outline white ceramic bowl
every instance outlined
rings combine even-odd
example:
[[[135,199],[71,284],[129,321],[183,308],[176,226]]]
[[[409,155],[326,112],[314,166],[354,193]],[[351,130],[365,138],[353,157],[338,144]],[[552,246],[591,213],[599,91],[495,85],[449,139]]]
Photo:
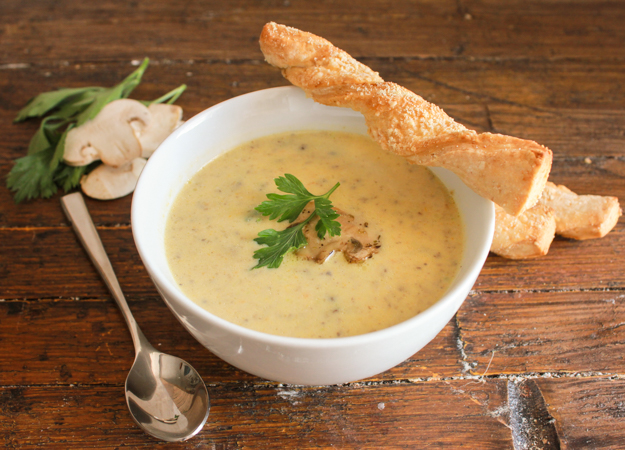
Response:
[[[166,140],[149,160],[139,180],[132,203],[132,231],[138,250],[148,272],[167,305],[188,331],[202,344],[219,357],[238,368],[263,378],[291,384],[316,385],[338,384],[366,378],[384,371],[406,360],[433,339],[455,314],[472,287],[488,254],[494,229],[494,211],[492,203],[475,194],[452,173],[442,169],[433,170],[452,192],[465,224],[466,244],[460,271],[446,294],[433,306],[411,319],[386,329],[358,336],[327,339],[309,339],[284,337],[257,332],[228,322],[206,311],[187,298],[178,287],[169,270],[164,247],[164,230],[169,209],[177,194],[186,182],[203,166],[221,153],[254,138],[284,131],[308,129],[341,130],[367,134],[363,116],[349,109],[319,105],[308,99],[300,89],[293,87],[282,87],[255,92],[231,99],[206,110],[186,122]]]

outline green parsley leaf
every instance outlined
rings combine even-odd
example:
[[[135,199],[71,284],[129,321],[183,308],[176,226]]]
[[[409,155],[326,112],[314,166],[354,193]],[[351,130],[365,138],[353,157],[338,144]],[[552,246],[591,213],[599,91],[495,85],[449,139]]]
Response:
[[[54,181],[54,172],[49,169],[50,162],[54,155],[54,149],[50,146],[48,149],[17,159],[15,164],[7,178],[7,185],[11,190],[15,191],[14,199],[17,203],[36,198],[48,198],[57,192],[57,187]]]
[[[59,165],[63,160],[66,139],[69,132],[75,125],[71,122],[69,125],[60,137],[55,147],[55,151],[53,156],[50,162],[50,170],[55,171]]]
[[[149,59],[145,58],[139,67],[128,76],[119,84],[109,89],[104,89],[96,94],[93,100],[86,109],[78,114],[76,125],[79,126],[96,117],[103,107],[115,100],[123,98],[127,98],[134,89],[141,81],[143,75],[149,64]]]
[[[314,197],[304,186],[301,181],[294,176],[290,174],[285,174],[285,176],[276,178],[274,181],[277,187],[280,191],[295,194],[299,196],[306,197]]]
[[[302,247],[308,243],[304,236],[302,231],[303,227],[308,220],[295,226],[281,231],[277,231],[273,229],[267,229],[259,232],[259,237],[255,239],[258,244],[269,246],[255,251],[254,258],[259,259],[259,263],[253,268],[259,268],[265,266],[269,268],[278,268],[281,264],[285,255]]]
[[[266,194],[269,201],[265,201],[255,209],[264,215],[269,215],[270,220],[275,220],[277,217],[279,222],[287,220],[291,223],[298,217],[306,206],[311,201],[309,197],[302,198],[292,195]]]
[[[68,192],[78,186],[83,175],[90,171],[94,168],[101,164],[98,160],[86,166],[71,166],[64,164],[60,164],[58,169],[55,171],[54,178],[55,183],[59,186],[66,192]]]
[[[281,231],[270,229],[261,231],[255,241],[261,245],[267,245],[267,247],[255,251],[254,258],[259,260],[254,269],[266,266],[270,268],[278,268],[281,264],[285,255],[302,247],[308,243],[303,233],[304,226],[316,215],[319,219],[315,228],[320,239],[324,239],[326,234],[337,237],[341,232],[341,225],[336,219],[340,216],[333,208],[329,196],[340,186],[339,182],[325,194],[317,196],[309,192],[304,186],[301,181],[291,174],[285,174],[284,177],[278,177],[274,181],[279,190],[290,195],[267,194],[268,201],[265,201],[255,209],[272,220],[278,219],[278,222],[287,220],[291,223],[296,220],[309,203],[313,202],[315,209],[305,220],[298,224]]]
[[[162,103],[173,104],[186,89],[188,85],[183,84],[178,87],[167,93],[157,99],[150,102],[143,102],[148,105],[151,104],[157,104]]]
[[[25,107],[19,113],[13,122],[20,122],[30,118],[40,117],[65,103],[74,102],[76,98],[84,96],[86,94],[92,94],[105,89],[98,87],[86,87],[84,88],[65,88],[43,93],[38,95],[29,101]]]
[[[336,211],[332,209],[332,205],[331,201],[325,198],[320,198],[315,200],[315,211],[319,219],[315,227],[318,236],[321,240],[328,233],[332,236],[339,236],[341,232],[341,226],[339,222],[335,220],[340,216]]]
[[[29,155],[37,153],[46,150],[52,146],[51,141],[53,138],[54,128],[53,130],[52,125],[46,122],[53,121],[55,118],[51,116],[44,119],[41,124],[39,128],[35,133],[31,139],[28,149],[28,153]]]

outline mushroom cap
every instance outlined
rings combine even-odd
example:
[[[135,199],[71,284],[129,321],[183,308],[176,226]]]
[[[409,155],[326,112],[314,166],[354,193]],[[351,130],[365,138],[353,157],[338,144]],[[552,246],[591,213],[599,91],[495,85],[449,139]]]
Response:
[[[81,187],[86,196],[102,200],[109,200],[122,197],[134,191],[140,174],[146,163],[146,159],[140,157],[134,159],[122,166],[116,168],[103,164],[99,166],[90,173],[81,179]]]
[[[162,104],[151,104],[148,108],[151,114],[151,119],[148,126],[137,130],[136,124],[135,130],[142,148],[141,156],[148,159],[158,147],[182,122],[182,116],[183,112],[182,108],[176,105]]]
[[[146,106],[136,100],[120,99],[107,104],[98,114],[95,118],[76,128],[70,130],[66,139],[64,153],[64,160],[66,164],[74,166],[83,166],[100,159],[109,166],[119,167],[141,156],[142,148],[133,128],[133,123],[138,123],[141,128],[148,128],[152,116]]]

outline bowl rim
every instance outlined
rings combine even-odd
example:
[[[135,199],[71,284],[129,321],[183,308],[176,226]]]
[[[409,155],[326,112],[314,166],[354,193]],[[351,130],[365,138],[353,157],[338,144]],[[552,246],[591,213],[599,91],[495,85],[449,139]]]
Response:
[[[131,212],[131,225],[134,241],[142,261],[151,278],[158,278],[160,285],[156,289],[164,289],[170,298],[181,304],[208,324],[217,326],[241,337],[274,346],[281,346],[297,349],[328,349],[358,346],[372,342],[379,342],[406,333],[420,322],[427,322],[431,317],[441,315],[453,308],[454,314],[466,297],[460,294],[463,290],[469,291],[482,268],[488,254],[494,231],[495,214],[493,204],[488,200],[482,199],[491,204],[485,219],[485,240],[473,259],[473,263],[459,281],[457,277],[446,293],[435,303],[420,313],[402,322],[383,329],[359,335],[331,338],[306,338],[275,335],[247,328],[228,321],[211,313],[195,303],[174,286],[156,265],[151,262],[146,250],[150,245],[141,235],[138,229],[142,224],[142,219],[139,213],[140,205],[144,198],[149,195],[148,181],[151,168],[156,166],[159,160],[165,158],[169,148],[175,147],[172,143],[181,135],[200,125],[220,108],[229,103],[245,101],[254,97],[276,94],[288,96],[302,90],[293,86],[283,86],[253,91],[218,103],[202,111],[185,122],[166,139],[148,161],[139,179],[132,199]],[[348,109],[354,115],[362,117],[360,113]]]

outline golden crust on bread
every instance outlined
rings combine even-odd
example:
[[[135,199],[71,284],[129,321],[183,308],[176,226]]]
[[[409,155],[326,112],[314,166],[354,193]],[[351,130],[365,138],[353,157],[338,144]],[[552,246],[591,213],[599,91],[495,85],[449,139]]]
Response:
[[[544,205],[537,205],[527,210],[522,214],[516,217],[508,214],[500,207],[495,204],[495,231],[491,248],[492,252],[508,259],[529,259],[546,255],[554,238],[556,226],[556,220],[552,210]]]
[[[272,22],[265,25],[260,35],[260,47],[268,63],[281,69],[285,77],[295,85],[301,87],[306,90],[338,85],[354,83],[374,83],[383,81],[379,74],[368,67],[352,58],[349,54],[339,49],[323,38],[297,29],[276,24]]]
[[[457,123],[440,108],[407,89],[393,83],[384,82],[378,74],[323,38],[296,29],[269,22],[263,29],[260,40],[261,48],[268,62],[281,69],[284,76],[295,85],[304,89],[309,96],[319,103],[334,106],[349,107],[362,113],[369,128],[369,132],[385,149],[398,154],[415,164],[444,167],[456,173],[464,182],[478,193],[500,205],[509,214],[518,215],[536,203],[543,189],[551,167],[552,155],[550,150],[531,141],[490,133],[479,134]]]
[[[420,147],[427,146],[430,140],[453,133],[468,131],[465,127],[457,123],[444,113],[442,109],[401,86],[390,82],[361,84],[347,84],[312,90],[310,94],[315,101],[326,105],[348,107],[362,113],[366,118],[369,131],[373,138],[377,140],[384,149],[394,152],[402,156],[410,156],[420,152]]]
[[[405,157],[410,163],[427,166],[440,166],[452,171],[477,193],[493,201],[508,212],[518,213],[538,198],[548,176],[551,165],[551,153],[534,142],[497,134],[485,133],[479,134],[455,122],[439,108],[399,85],[386,82],[374,84],[347,85],[310,91],[312,98],[320,103],[332,106],[346,106],[363,113],[366,117],[370,135],[385,149]]]
[[[504,210],[496,206],[495,232],[491,251],[501,256],[512,259],[521,259],[537,257],[546,254],[553,238],[554,233],[572,239],[583,240],[603,237],[614,228],[622,212],[617,197],[589,195],[578,195],[564,186],[547,182],[537,205],[516,217],[506,214]]]
[[[603,237],[613,229],[622,213],[617,197],[590,195],[578,195],[562,185],[547,182],[539,203],[551,208],[554,212],[556,219],[556,233],[565,237],[579,240],[583,240]]]

